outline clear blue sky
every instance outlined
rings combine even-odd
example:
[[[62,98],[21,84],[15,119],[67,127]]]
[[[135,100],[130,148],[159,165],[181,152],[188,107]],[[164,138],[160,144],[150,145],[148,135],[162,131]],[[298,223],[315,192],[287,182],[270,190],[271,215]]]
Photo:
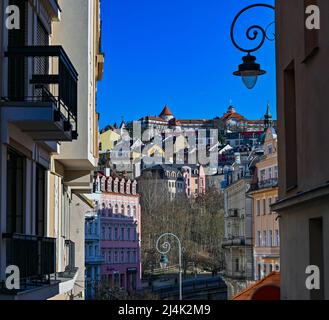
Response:
[[[250,91],[246,89],[239,78],[232,75],[241,61],[242,53],[233,46],[230,40],[230,25],[236,13],[245,6],[258,1],[247,0],[102,0],[102,11],[103,29],[102,44],[105,55],[105,69],[103,81],[99,83],[97,107],[101,115],[100,127],[124,120],[135,120],[147,115],[158,115],[166,103],[177,118],[204,119],[222,115],[226,110],[231,98],[238,111],[250,119],[261,119],[269,100],[275,116],[275,92],[275,42],[267,42],[257,54],[257,60],[268,73],[259,79],[255,88]],[[242,18],[237,30],[237,38],[246,43],[243,28],[252,24],[259,23],[268,24],[275,18],[271,9],[256,9]],[[274,0],[263,0],[264,3],[274,4]]]

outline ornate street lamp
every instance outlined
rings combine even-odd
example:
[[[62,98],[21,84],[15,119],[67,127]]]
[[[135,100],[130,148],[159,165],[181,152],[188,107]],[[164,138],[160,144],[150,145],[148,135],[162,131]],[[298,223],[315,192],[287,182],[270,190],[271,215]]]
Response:
[[[167,266],[168,262],[168,259],[166,255],[171,249],[171,245],[169,241],[167,240],[162,243],[160,249],[160,243],[163,238],[167,237],[171,237],[177,240],[178,244],[179,254],[179,300],[182,300],[182,248],[180,239],[174,234],[172,233],[163,233],[158,239],[156,243],[156,247],[157,251],[161,254],[160,264],[161,268],[166,264]]]
[[[254,88],[257,82],[259,76],[264,75],[267,71],[262,70],[260,64],[256,63],[256,57],[250,54],[260,49],[263,45],[266,39],[270,41],[274,41],[275,37],[272,38],[268,36],[268,30],[270,26],[274,25],[274,21],[265,28],[259,25],[253,25],[247,29],[246,34],[247,39],[253,41],[257,40],[260,41],[256,47],[250,48],[245,48],[240,46],[236,41],[234,35],[234,30],[237,22],[241,15],[250,9],[258,7],[262,7],[271,9],[275,10],[274,6],[266,4],[253,4],[241,10],[235,17],[232,24],[231,29],[231,39],[234,46],[239,50],[248,54],[242,57],[243,63],[239,65],[238,70],[233,73],[236,76],[240,76],[243,82],[248,89]],[[258,37],[260,31],[261,38]]]

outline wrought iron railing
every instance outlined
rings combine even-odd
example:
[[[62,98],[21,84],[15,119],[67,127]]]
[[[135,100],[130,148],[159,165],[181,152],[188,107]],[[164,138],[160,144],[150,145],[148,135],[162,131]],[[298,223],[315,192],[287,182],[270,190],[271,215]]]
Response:
[[[9,47],[5,55],[8,59],[8,96],[4,98],[8,101],[39,102],[53,102],[56,107],[57,117],[62,117],[66,122],[66,131],[72,129],[72,135],[75,140],[77,137],[77,122],[78,110],[77,106],[78,98],[78,74],[62,46],[26,46],[22,47]]]
[[[6,242],[6,265],[13,265],[18,267],[19,269],[21,283],[27,283],[30,281],[50,281],[50,275],[56,273],[56,239],[36,236],[11,233],[2,234]]]
[[[278,186],[278,178],[270,178],[272,179],[261,180],[257,183],[252,184],[251,187],[251,191],[255,191],[257,190],[269,188],[273,188]]]

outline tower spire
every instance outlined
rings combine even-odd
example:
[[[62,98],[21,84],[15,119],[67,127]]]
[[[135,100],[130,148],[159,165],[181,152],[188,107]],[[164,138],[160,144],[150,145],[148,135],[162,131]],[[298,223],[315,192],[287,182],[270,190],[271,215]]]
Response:
[[[272,115],[270,109],[270,104],[268,101],[267,105],[266,114],[265,112],[264,119],[264,125],[265,129],[266,129],[272,126]]]

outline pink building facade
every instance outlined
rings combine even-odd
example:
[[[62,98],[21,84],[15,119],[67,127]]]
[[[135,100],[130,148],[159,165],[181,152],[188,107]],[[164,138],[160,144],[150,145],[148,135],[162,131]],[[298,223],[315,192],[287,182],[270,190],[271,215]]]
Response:
[[[100,194],[99,203],[101,243],[101,253],[105,261],[101,268],[101,279],[102,283],[106,283],[111,287],[118,287],[130,292],[137,290],[141,288],[141,219],[140,198],[136,191],[137,186],[137,182],[113,177],[107,177],[99,172],[97,179],[97,187]]]

